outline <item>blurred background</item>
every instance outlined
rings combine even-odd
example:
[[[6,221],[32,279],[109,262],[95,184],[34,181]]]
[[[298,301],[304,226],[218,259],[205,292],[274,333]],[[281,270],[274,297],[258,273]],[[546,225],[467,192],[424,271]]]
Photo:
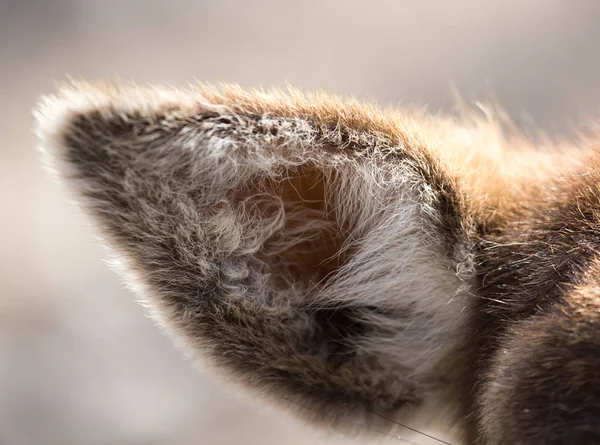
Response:
[[[600,114],[600,1],[504,0],[498,2],[427,0],[312,1],[220,0],[0,0],[0,445],[76,445],[320,444],[326,441],[272,414],[260,413],[243,400],[227,395],[219,385],[196,371],[142,313],[132,295],[102,261],[104,253],[89,236],[84,217],[71,210],[60,191],[41,171],[33,137],[31,111],[39,94],[48,93],[68,75],[92,79],[117,79],[181,85],[194,80],[238,82],[244,86],[282,86],[287,82],[305,89],[321,88],[389,104],[412,103],[450,111],[453,106],[453,87],[469,102],[494,96],[522,127],[538,126],[552,134],[569,134],[579,118]],[[390,443],[407,443],[389,437]]]

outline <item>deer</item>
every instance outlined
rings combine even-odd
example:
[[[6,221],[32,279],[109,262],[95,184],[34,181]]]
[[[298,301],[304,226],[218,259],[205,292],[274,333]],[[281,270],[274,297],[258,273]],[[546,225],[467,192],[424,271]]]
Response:
[[[586,134],[569,141],[540,144],[516,131],[507,132],[494,112],[445,114],[413,109],[388,108],[320,92],[304,93],[295,89],[247,90],[231,85],[178,88],[72,81],[40,99],[34,115],[43,164],[89,217],[110,253],[113,267],[121,273],[147,312],[189,356],[230,387],[322,429],[349,430],[354,425],[372,425],[383,417],[403,424],[421,416],[445,420],[466,445],[600,444],[600,145],[596,136]]]

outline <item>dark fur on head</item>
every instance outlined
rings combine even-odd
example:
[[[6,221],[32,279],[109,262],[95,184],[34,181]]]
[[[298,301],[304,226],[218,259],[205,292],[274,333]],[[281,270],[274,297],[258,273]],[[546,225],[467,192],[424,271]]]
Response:
[[[398,111],[381,112],[377,108],[318,94],[245,92],[233,87],[217,90],[206,87],[188,91],[80,84],[67,87],[58,96],[44,99],[38,112],[38,131],[46,161],[72,189],[118,256],[123,272],[152,314],[191,354],[212,366],[231,383],[259,393],[321,423],[348,426],[347,421],[394,412],[403,420],[415,412],[446,413],[468,443],[501,444],[584,444],[600,442],[600,309],[598,254],[600,192],[594,152],[563,150],[550,154],[538,153],[524,140],[506,141],[495,122],[463,122]]]

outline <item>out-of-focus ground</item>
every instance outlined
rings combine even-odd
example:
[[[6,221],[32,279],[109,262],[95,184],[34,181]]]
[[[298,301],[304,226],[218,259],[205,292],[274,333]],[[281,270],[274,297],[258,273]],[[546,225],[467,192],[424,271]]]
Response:
[[[93,79],[117,79],[180,85],[195,80],[238,82],[245,86],[291,84],[304,88],[319,88],[376,100],[385,105],[402,102],[451,109],[454,86],[468,101],[494,95],[520,124],[567,134],[579,117],[600,112],[600,3],[595,1],[505,0],[499,2],[412,0],[329,1],[71,0],[0,0],[0,443],[7,445],[85,445],[324,444],[301,427],[286,423],[273,413],[261,414],[246,401],[226,395],[221,387],[195,370],[141,312],[132,295],[102,263],[104,253],[88,235],[85,218],[70,209],[59,189],[42,173],[35,148],[31,112],[38,95],[52,91],[55,83],[68,75]],[[416,444],[435,443],[416,438]],[[390,443],[406,443],[390,438]]]

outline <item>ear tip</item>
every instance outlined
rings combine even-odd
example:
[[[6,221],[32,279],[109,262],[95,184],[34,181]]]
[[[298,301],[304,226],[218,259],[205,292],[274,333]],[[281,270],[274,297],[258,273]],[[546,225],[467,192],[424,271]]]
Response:
[[[108,104],[111,95],[107,85],[104,89],[100,86],[82,82],[76,82],[70,81],[60,85],[54,93],[43,95],[39,97],[34,110],[34,115],[36,122],[36,130],[44,130],[56,128],[62,122],[66,121],[69,116],[75,113],[80,113],[88,111],[93,108]]]
[[[98,88],[82,84],[69,83],[60,87],[56,93],[42,96],[38,99],[36,106],[33,113],[35,121],[35,133],[39,140],[46,142],[63,134],[74,117],[108,105],[110,101],[110,95]]]
[[[33,111],[34,121],[34,132],[37,138],[37,147],[41,154],[44,168],[54,176],[61,170],[67,146],[64,142],[64,137],[67,133],[71,124],[76,116],[88,113],[107,105],[110,101],[110,96],[100,88],[81,82],[70,81],[60,86],[55,93],[40,96]]]

